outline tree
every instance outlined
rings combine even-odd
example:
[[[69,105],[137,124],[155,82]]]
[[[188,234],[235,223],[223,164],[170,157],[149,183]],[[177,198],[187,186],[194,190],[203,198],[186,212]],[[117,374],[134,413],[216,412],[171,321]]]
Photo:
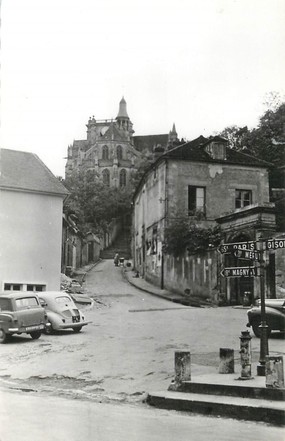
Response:
[[[70,195],[64,206],[64,211],[68,214],[72,214],[76,216],[78,224],[83,231],[92,227],[95,232],[108,231],[108,226],[113,218],[127,214],[131,209],[132,194],[133,190],[131,186],[119,188],[115,188],[107,186],[99,179],[98,175],[82,171],[75,173],[70,177],[65,180],[64,184],[70,192]]]
[[[242,150],[242,149],[245,145],[246,141],[249,131],[247,126],[246,126],[242,128],[235,125],[234,126],[230,126],[225,128],[222,132],[218,134],[229,141],[229,147],[236,150]]]
[[[169,222],[164,232],[164,251],[168,254],[172,255],[176,257],[184,253],[186,247],[189,254],[194,254],[199,251],[204,251],[219,244],[221,240],[220,226],[216,226],[211,228],[205,228],[198,224],[197,225],[197,220],[187,218],[189,217],[182,216],[178,213],[176,217],[169,220]]]
[[[242,128],[235,126],[227,127],[219,134],[228,139],[230,147],[241,151],[246,147],[248,153],[258,158],[266,161],[278,166],[285,164],[285,103],[280,101],[282,100],[278,94],[272,93],[267,99],[266,104],[268,107],[264,114],[260,117],[258,126],[250,131],[246,126]]]

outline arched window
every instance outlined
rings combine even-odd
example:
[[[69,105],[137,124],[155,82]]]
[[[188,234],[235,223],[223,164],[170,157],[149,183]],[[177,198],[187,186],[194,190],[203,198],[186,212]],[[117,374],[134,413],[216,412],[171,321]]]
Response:
[[[120,172],[120,177],[119,184],[120,182],[120,187],[126,186],[126,171],[127,170],[123,169]]]
[[[105,160],[109,159],[109,150],[107,145],[104,145],[102,149],[102,159],[106,159]]]
[[[120,160],[123,158],[123,154],[122,147],[123,146],[119,145],[117,147],[117,159]]]
[[[108,169],[104,169],[102,173],[103,178],[103,182],[104,184],[109,186],[110,184],[110,173]]]

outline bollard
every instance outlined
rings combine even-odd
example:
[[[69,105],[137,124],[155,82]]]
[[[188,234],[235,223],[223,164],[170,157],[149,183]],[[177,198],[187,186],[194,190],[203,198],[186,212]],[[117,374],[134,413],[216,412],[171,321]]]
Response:
[[[267,356],[266,359],[265,369],[266,381],[266,387],[271,388],[284,388],[284,371],[283,356]]]
[[[191,379],[191,357],[190,352],[177,351],[176,353],[175,351],[175,382],[176,384],[180,384],[185,381],[190,381]]]
[[[220,348],[220,358],[219,373],[222,374],[229,374],[234,373],[234,351],[233,349],[225,348]]]
[[[241,376],[238,378],[242,380],[252,379],[251,372],[251,337],[249,331],[246,330],[241,332],[240,341],[240,350],[241,372]]]

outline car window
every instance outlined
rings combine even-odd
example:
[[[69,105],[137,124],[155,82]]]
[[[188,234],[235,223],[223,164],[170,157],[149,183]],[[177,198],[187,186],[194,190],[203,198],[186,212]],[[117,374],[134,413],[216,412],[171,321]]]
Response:
[[[31,307],[35,307],[40,306],[36,297],[27,297],[25,298],[20,298],[15,300],[17,310],[21,310],[30,308]]]
[[[58,297],[55,299],[56,303],[61,304],[71,303],[71,299],[69,297],[63,296],[59,296],[61,297]]]
[[[0,311],[12,311],[11,305],[11,301],[8,299],[2,299],[4,298],[0,299]]]

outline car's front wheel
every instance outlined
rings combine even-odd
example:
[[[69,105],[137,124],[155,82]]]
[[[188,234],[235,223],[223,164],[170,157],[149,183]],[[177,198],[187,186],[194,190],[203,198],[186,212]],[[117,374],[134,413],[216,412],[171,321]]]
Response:
[[[254,333],[256,337],[261,338],[261,330],[260,326],[261,322],[260,321],[256,321],[252,324],[252,328]],[[271,334],[271,329],[269,325],[267,323],[267,337],[269,338]]]
[[[81,331],[82,327],[83,326],[81,326],[73,328],[73,330],[75,333],[79,333]]]
[[[40,338],[41,334],[41,331],[35,331],[30,333],[32,339],[36,339],[35,340]]]
[[[0,328],[0,343],[3,344],[1,343],[6,343],[7,339],[8,341],[8,336],[4,330]]]

